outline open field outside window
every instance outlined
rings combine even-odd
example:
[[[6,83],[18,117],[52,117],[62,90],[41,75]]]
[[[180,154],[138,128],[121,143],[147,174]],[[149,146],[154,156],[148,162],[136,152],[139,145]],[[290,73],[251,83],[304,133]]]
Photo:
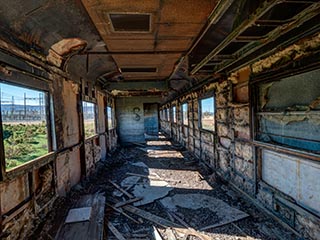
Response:
[[[188,125],[188,105],[189,104],[185,103],[183,104],[182,105],[182,124],[184,125]]]
[[[0,83],[1,109],[2,131],[6,169],[7,170],[11,170],[11,169],[35,159],[48,153],[49,148],[48,139],[48,119],[46,111],[48,103],[47,102],[47,94],[46,92],[34,90],[23,87],[14,86],[9,84]]]
[[[115,125],[115,123],[114,118],[115,120],[114,114],[114,110],[109,106],[107,106],[107,120],[108,128],[109,130],[114,129]]]
[[[89,138],[95,135],[96,135],[96,119],[95,110],[96,104],[84,101],[83,102],[83,113],[84,127],[85,139]]]
[[[201,124],[201,128],[205,130],[213,131],[215,130],[214,107],[214,98],[212,97],[208,98],[202,99],[200,101],[200,108]]]

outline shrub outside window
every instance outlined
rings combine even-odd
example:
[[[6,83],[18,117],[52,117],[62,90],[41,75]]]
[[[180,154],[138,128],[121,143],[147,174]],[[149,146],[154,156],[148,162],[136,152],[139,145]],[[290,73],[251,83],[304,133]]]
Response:
[[[8,84],[0,83],[1,110],[2,130],[3,140],[6,170],[10,170],[13,168],[35,159],[48,153],[49,149],[48,130],[48,119],[46,111],[48,103],[47,100],[47,93],[43,91],[33,90],[28,88],[15,86]]]
[[[182,105],[182,124],[184,125],[188,125],[188,105],[189,104],[185,103],[183,104]]]
[[[96,123],[95,106],[96,106],[94,103],[83,101],[82,106],[83,104],[83,111],[84,129],[85,139],[89,138],[95,135],[96,133]]]
[[[200,111],[201,121],[201,128],[205,130],[214,131],[215,129],[214,106],[214,98],[212,97],[208,98],[202,99],[200,101],[200,107],[201,113]]]

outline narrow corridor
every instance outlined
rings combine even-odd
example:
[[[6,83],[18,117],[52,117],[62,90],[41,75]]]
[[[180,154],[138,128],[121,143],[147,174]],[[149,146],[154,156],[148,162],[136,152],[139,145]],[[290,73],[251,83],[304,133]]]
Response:
[[[260,211],[223,183],[203,165],[199,165],[196,160],[180,146],[171,142],[163,136],[156,140],[148,141],[146,145],[141,144],[121,149],[117,151],[104,162],[99,163],[98,171],[89,179],[75,186],[68,196],[55,203],[55,209],[46,222],[31,239],[54,239],[59,227],[65,226],[64,221],[69,209],[77,206],[77,202],[86,195],[105,194],[106,200],[103,231],[105,239],[135,239],[269,239],[294,239],[294,235]],[[111,224],[120,235],[116,237],[110,229]],[[151,219],[141,215],[141,212],[150,215]],[[68,235],[67,230],[59,237]],[[123,202],[127,203],[129,199],[131,204],[120,204]],[[119,186],[124,192],[118,191]]]

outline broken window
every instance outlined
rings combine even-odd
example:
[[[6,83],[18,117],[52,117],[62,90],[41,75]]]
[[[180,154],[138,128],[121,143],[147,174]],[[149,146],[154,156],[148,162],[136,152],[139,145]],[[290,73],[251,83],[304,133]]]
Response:
[[[214,115],[214,98],[212,97],[208,97],[210,98],[205,98],[200,100],[200,120],[201,118],[200,125],[201,123],[201,128],[205,130],[214,131],[215,129],[215,125],[214,127],[215,122]]]
[[[320,83],[319,79],[320,73],[320,69],[281,79],[279,81],[265,82],[257,85],[258,96],[256,118],[257,129],[256,136],[257,140],[269,143],[277,144],[310,151],[320,153]]]
[[[109,106],[107,106],[107,125],[109,130],[110,130],[115,128],[115,121],[114,112],[113,108],[112,108]]]
[[[8,84],[0,83],[2,134],[6,167],[6,171],[33,160],[48,153],[49,149],[48,132],[48,115],[46,111],[48,105],[48,93],[43,91],[33,90],[28,88],[15,86]]]
[[[82,103],[83,111],[84,129],[84,134],[86,139],[91,137],[95,135],[96,133],[96,117],[95,110],[96,106],[94,103],[83,101]]]
[[[181,109],[182,107],[182,124],[184,125],[188,125],[188,105],[187,103],[183,103]]]
[[[166,120],[169,121],[170,121],[170,109],[168,108],[166,108]]]
[[[172,109],[172,119],[173,123],[176,123],[176,106],[173,106]]]

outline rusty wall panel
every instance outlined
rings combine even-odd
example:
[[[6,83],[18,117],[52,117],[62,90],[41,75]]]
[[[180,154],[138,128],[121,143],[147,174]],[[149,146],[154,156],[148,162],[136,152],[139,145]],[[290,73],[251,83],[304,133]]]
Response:
[[[70,188],[70,182],[69,159],[69,155],[66,153],[58,155],[58,156],[56,160],[57,180],[57,186],[58,194],[61,196],[66,196],[66,194]]]
[[[155,97],[144,97],[146,98],[138,97],[123,97],[117,99],[116,103],[118,126],[118,130],[121,143],[136,142],[145,142],[144,132],[145,134],[144,121],[143,103],[155,103],[159,101],[159,98]]]
[[[98,119],[97,129],[98,133],[104,133],[106,130],[106,118],[105,99],[104,94],[103,94],[99,91],[97,91],[97,100],[98,114],[97,121]]]
[[[93,140],[90,140],[85,142],[85,157],[86,167],[87,173],[86,171],[87,176],[89,176],[93,170],[94,168],[95,161],[94,156],[94,147],[92,141]]]
[[[68,191],[70,190],[73,185],[77,184],[80,180],[81,173],[80,154],[79,148],[74,148],[73,151],[69,151],[65,153],[59,154],[56,160],[57,181],[57,185],[58,193],[61,196],[65,196]]]
[[[5,213],[15,207],[26,199],[29,195],[28,179],[27,175],[23,175],[9,182],[2,182],[0,185],[1,208],[1,213]]]
[[[63,125],[63,137],[64,139],[65,147],[71,146],[78,143],[79,141],[79,116],[77,104],[78,84],[76,84],[70,81],[64,81],[63,84],[62,95],[64,104],[63,115],[62,115],[64,127]]]
[[[295,157],[282,154],[268,150],[262,150],[262,179],[269,184],[279,190],[295,199],[300,204],[305,207],[314,211],[320,216],[320,186],[319,182],[320,176],[320,163],[301,159]]]
[[[70,187],[74,186],[75,184],[79,183],[81,177],[81,173],[80,154],[80,150],[79,148],[75,148],[72,152],[69,153],[69,162],[70,180]]]
[[[99,139],[101,150],[101,160],[105,160],[107,155],[107,146],[106,137],[107,136],[103,135],[99,137]]]

